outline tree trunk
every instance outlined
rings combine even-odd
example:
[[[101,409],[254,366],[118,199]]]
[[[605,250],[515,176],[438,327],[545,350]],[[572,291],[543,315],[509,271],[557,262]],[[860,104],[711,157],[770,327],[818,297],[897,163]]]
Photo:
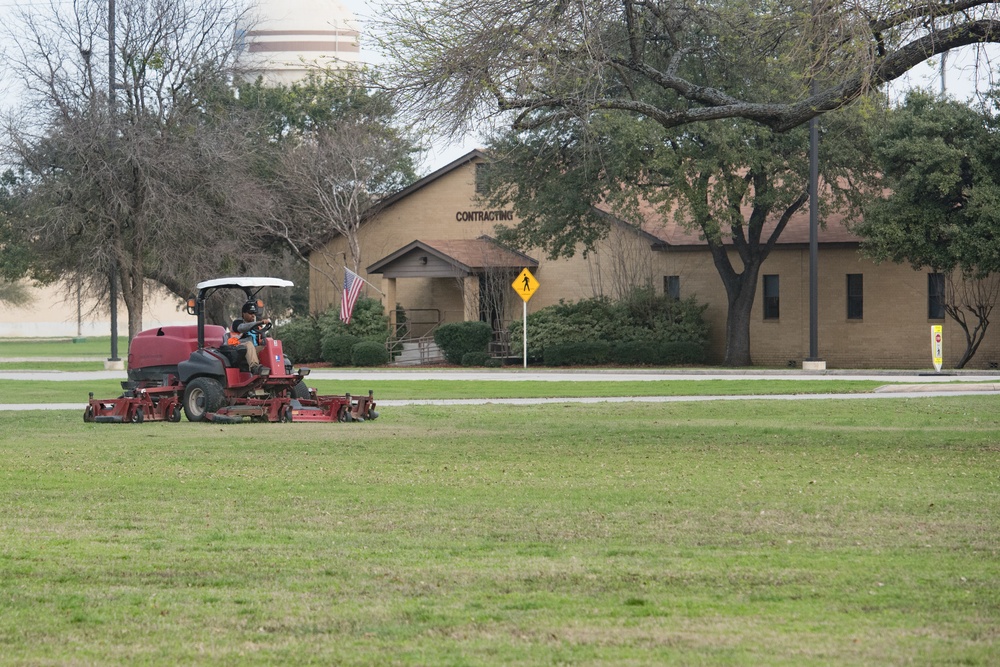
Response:
[[[946,314],[961,327],[965,335],[966,349],[954,368],[961,369],[973,358],[984,338],[990,323],[990,316],[1000,294],[1000,275],[990,274],[981,278],[964,277],[959,272],[951,272],[947,277],[945,308]]]
[[[118,252],[117,262],[118,270],[117,275],[120,297],[119,304],[123,303],[127,312],[128,330],[128,337],[130,341],[142,330],[142,324],[144,301],[144,290],[145,286],[143,276],[141,251],[134,253],[128,251]]]
[[[738,284],[732,292],[727,286],[728,302],[726,332],[726,351],[723,365],[734,367],[752,366],[752,360],[750,350],[750,325],[752,308],[756,292],[756,280],[748,281],[745,272],[738,277]]]
[[[727,297],[726,350],[723,365],[734,367],[752,366],[750,347],[750,325],[752,308],[755,300],[757,280],[760,263],[755,260],[739,274],[733,274],[723,281],[726,287]]]
[[[957,322],[964,332],[966,341],[966,348],[961,358],[955,366],[956,369],[963,369],[969,361],[973,358],[985,336],[989,321],[981,315],[977,323],[971,330],[965,319],[946,307],[949,315]]]
[[[756,294],[757,276],[764,259],[759,252],[745,253],[743,273],[737,273],[730,262],[726,249],[720,245],[710,244],[714,262],[725,287],[727,296],[726,348],[723,366],[740,367],[753,365],[750,350],[750,325],[752,309]]]

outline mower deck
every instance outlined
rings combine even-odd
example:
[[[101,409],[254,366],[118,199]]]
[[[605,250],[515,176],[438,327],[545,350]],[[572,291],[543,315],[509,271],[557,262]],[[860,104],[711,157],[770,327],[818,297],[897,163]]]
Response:
[[[217,423],[238,423],[247,418],[255,422],[361,422],[374,419],[378,416],[372,390],[367,396],[355,397],[351,395],[318,395],[311,389],[309,398],[293,398],[287,395],[260,397],[253,396],[231,397],[229,404],[205,416],[206,421]],[[149,421],[180,422],[184,387],[173,380],[169,385],[127,389],[121,397],[114,399],[95,399],[92,392],[83,416],[85,422],[108,423],[143,423]]]

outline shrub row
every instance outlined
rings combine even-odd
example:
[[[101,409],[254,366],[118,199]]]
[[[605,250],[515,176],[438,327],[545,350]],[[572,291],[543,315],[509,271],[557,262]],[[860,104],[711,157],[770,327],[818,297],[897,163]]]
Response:
[[[486,364],[465,364],[466,355],[472,353],[481,353],[484,357],[488,357],[489,345],[492,338],[492,329],[488,323],[476,321],[445,323],[434,331],[434,341],[442,351],[447,361],[452,364],[475,365],[482,365]]]
[[[385,347],[388,329],[388,319],[380,301],[361,297],[355,304],[350,324],[344,324],[340,319],[339,305],[317,317],[313,316],[295,319],[278,327],[274,335],[282,341],[284,353],[297,364],[323,361],[336,366],[373,366],[388,363],[390,355]]]
[[[297,363],[323,361],[335,366],[370,366],[388,363],[390,356],[385,347],[388,329],[388,319],[379,300],[361,298],[357,301],[350,325],[345,325],[339,318],[339,306],[318,317],[300,318],[280,326],[275,335],[282,340],[285,353]],[[497,363],[489,358],[488,350],[492,335],[491,327],[483,322],[457,322],[443,325],[436,330],[434,338],[449,363],[470,366],[489,366]]]
[[[701,363],[708,341],[709,327],[702,316],[707,306],[697,302],[693,297],[678,301],[667,295],[658,295],[650,288],[641,288],[632,291],[626,298],[616,301],[601,297],[570,303],[563,302],[540,310],[528,316],[528,360],[548,362],[550,347],[581,344],[568,349],[580,357],[569,361],[566,349],[555,351],[552,358],[560,359],[555,365],[613,363],[626,365],[682,363]],[[681,355],[678,361],[678,354],[650,353],[651,346],[661,351],[667,343],[682,343],[690,345],[684,349],[703,351]],[[511,329],[511,342],[513,349],[520,349],[523,339],[520,325]]]
[[[626,298],[616,302],[603,298],[586,299],[575,303],[562,302],[529,315],[528,359],[548,365],[597,365],[611,363],[623,365],[666,365],[703,363],[708,339],[708,327],[703,318],[705,307],[691,298],[679,301],[644,288],[635,290]],[[301,318],[280,326],[275,334],[283,341],[285,353],[297,363],[324,361],[335,366],[387,364],[390,356],[385,349],[389,321],[379,300],[362,298],[357,301],[349,326],[339,320],[339,306],[318,317]],[[467,366],[498,365],[488,355],[492,331],[486,322],[457,322],[442,325],[435,331],[434,338],[449,363]],[[521,348],[521,329],[519,325],[510,332],[513,349]],[[358,345],[369,342],[364,352],[358,353]]]
[[[504,364],[501,359],[491,357],[488,352],[478,351],[464,353],[462,360],[462,366],[467,367],[479,367],[498,368]]]

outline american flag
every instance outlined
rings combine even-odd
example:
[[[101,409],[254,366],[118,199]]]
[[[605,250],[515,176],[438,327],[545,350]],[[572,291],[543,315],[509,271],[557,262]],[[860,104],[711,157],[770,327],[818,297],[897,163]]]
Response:
[[[345,267],[345,275],[340,314],[340,319],[346,324],[350,323],[352,312],[359,295],[364,282],[362,278],[349,269]]]

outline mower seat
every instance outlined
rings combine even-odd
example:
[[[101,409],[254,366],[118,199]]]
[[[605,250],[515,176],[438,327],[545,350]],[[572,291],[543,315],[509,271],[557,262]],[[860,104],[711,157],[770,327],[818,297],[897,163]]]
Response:
[[[230,366],[249,372],[249,367],[246,358],[247,349],[242,345],[223,345],[218,348]]]

